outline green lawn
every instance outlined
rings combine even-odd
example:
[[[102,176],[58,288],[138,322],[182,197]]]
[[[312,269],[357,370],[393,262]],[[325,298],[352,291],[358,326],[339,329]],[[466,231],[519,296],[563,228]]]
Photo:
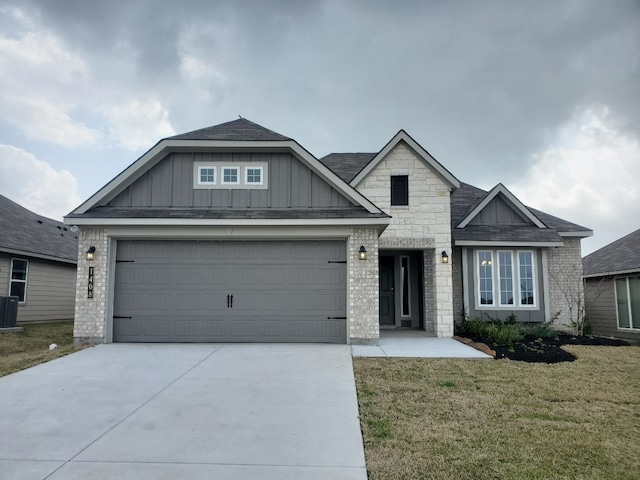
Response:
[[[73,321],[23,325],[24,330],[20,332],[4,333],[0,334],[0,377],[68,354],[86,347],[73,344]],[[51,352],[48,346],[53,343],[59,346]]]
[[[421,359],[383,359],[355,358],[354,363],[369,479],[595,479],[638,479],[640,470],[640,346],[608,347],[574,346],[566,348],[578,357],[577,361],[551,365],[519,362]]]

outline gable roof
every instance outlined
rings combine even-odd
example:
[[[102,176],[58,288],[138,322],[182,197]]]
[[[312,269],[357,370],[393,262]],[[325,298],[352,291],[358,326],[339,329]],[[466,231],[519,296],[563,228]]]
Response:
[[[213,126],[169,137],[166,139],[177,140],[214,140],[237,141],[268,141],[291,140],[291,138],[284,136],[243,118],[236,120]]]
[[[68,263],[77,263],[77,252],[78,244],[77,235],[62,223],[39,215],[0,195],[0,246],[0,251],[12,254],[29,256]]]
[[[290,152],[315,173],[355,205],[362,207],[362,217],[373,216],[384,220],[377,223],[388,224],[388,216],[376,206],[322,163],[294,140],[267,129],[243,118],[237,120],[179,135],[163,139],[129,166],[81,205],[65,217],[65,223],[84,224],[85,215],[89,211],[114,198],[164,158],[168,153],[178,151],[247,151],[264,150]],[[86,215],[87,222],[96,225],[95,215]],[[184,223],[188,222],[188,216],[184,215],[179,220]]]
[[[375,153],[333,153],[319,159],[322,163],[343,179],[345,182],[350,183],[353,179],[377,154]]]
[[[453,188],[458,188],[460,184],[456,177],[452,174],[433,157],[404,130],[400,130],[357,174],[349,183],[353,186],[358,185],[401,141],[407,144],[439,177]]]
[[[498,195],[502,195],[507,201],[513,209],[520,213],[531,222],[539,228],[547,228],[545,224],[543,223],[526,207],[503,185],[499,183],[483,197],[474,203],[468,214],[463,217],[455,228],[464,228]]]
[[[605,246],[583,258],[583,264],[585,277],[591,277],[622,274],[640,272],[640,229],[639,229]]]
[[[456,245],[487,244],[521,246],[536,244],[542,246],[559,246],[563,244],[562,237],[584,237],[591,236],[593,232],[589,229],[526,206],[519,201],[513,194],[509,193],[519,203],[519,212],[523,207],[542,224],[542,228],[536,223],[525,225],[471,225],[466,222],[464,227],[458,228],[464,220],[479,213],[481,205],[486,205],[490,200],[489,196],[493,192],[492,199],[498,194],[508,190],[500,183],[489,192],[462,182],[460,187],[451,193],[451,224],[452,238]]]

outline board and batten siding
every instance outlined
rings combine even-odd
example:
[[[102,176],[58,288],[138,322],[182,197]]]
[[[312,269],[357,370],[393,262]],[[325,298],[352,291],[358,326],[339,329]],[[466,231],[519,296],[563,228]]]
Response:
[[[69,320],[74,319],[76,279],[76,264],[60,263],[17,255],[1,255],[0,260],[0,288],[3,296],[8,296],[10,292],[9,278],[11,265],[11,258],[18,258],[28,260],[28,274],[27,279],[26,302],[18,306],[17,322],[21,324],[57,320]]]
[[[168,155],[107,204],[106,206],[142,208],[147,207],[198,208],[330,208],[349,207],[353,204],[290,153],[229,153],[207,152],[203,153],[173,152]],[[259,163],[267,163],[268,188],[264,189],[221,188],[213,189],[194,189],[194,166],[196,162],[215,162],[216,164]]]
[[[611,336],[625,339],[636,340],[640,340],[640,330],[619,329],[617,321],[617,311],[615,293],[615,281],[612,277],[601,278],[587,278],[585,284],[585,304],[587,320],[592,327],[594,335]]]
[[[484,209],[470,222],[470,225],[519,225],[531,223],[530,221],[524,218],[510,206],[498,195],[486,205]]]

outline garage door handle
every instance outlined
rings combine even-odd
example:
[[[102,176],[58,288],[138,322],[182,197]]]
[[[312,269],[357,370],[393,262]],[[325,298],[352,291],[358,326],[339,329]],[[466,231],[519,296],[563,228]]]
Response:
[[[231,295],[230,298],[230,305],[232,309],[233,307],[233,295]]]
[[[346,317],[327,317],[327,319],[336,319],[345,320],[348,318]]]
[[[113,316],[114,319],[132,319],[132,317],[130,316]]]
[[[228,293],[227,298],[227,308],[230,308],[230,296]]]

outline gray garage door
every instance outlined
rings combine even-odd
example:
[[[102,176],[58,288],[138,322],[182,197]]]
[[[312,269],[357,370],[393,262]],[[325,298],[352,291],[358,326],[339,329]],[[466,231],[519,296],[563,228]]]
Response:
[[[119,241],[117,247],[114,305],[114,341],[127,342],[313,342],[346,343],[346,244],[340,241],[278,242],[153,241]]]

